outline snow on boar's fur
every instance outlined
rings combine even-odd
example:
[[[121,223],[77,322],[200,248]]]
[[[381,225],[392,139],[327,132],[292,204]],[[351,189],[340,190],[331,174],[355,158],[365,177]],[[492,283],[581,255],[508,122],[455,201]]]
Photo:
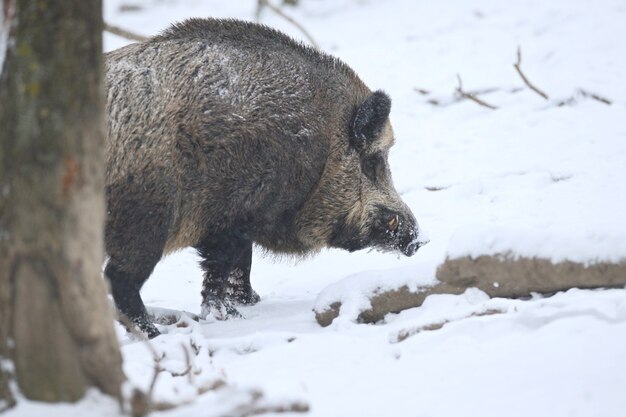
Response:
[[[190,245],[199,252],[204,272],[202,314],[222,319],[237,314],[234,304],[253,304],[259,300],[249,281],[253,242],[273,253],[303,256],[329,246],[353,251],[368,247],[414,255],[419,246],[417,222],[393,186],[386,155],[395,140],[388,118],[391,102],[383,91],[372,92],[347,65],[335,58],[305,46],[266,26],[232,20],[190,19],[145,42],[130,45],[106,54],[107,125],[106,166],[107,222],[105,236],[109,260],[105,270],[118,310],[152,337],[160,334],[148,318],[139,290],[164,254]]]

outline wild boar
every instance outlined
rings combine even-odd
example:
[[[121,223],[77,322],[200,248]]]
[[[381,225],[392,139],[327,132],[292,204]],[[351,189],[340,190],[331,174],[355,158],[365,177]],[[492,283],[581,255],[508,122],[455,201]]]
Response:
[[[202,317],[210,314],[222,319],[237,314],[236,304],[254,304],[260,299],[249,283],[253,243],[275,253],[303,256],[330,247],[354,251],[368,247],[414,255],[420,245],[418,223],[394,188],[386,156],[395,139],[389,119],[391,100],[384,91],[371,91],[348,66],[336,58],[306,46],[267,26],[234,20],[192,19],[175,25],[148,41],[127,46],[106,54],[107,135],[106,152],[106,191],[108,212],[105,230],[106,249],[109,259],[105,269],[118,310],[151,337],[160,334],[148,317],[139,291],[163,255],[188,246],[198,250],[204,275],[202,293]]]

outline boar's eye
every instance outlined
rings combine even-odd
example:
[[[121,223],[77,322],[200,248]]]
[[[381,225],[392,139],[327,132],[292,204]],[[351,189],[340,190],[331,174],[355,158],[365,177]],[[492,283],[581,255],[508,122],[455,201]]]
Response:
[[[365,176],[369,179],[374,182],[378,180],[383,174],[385,169],[384,162],[382,155],[378,154],[370,155],[363,159],[362,164],[362,170]]]

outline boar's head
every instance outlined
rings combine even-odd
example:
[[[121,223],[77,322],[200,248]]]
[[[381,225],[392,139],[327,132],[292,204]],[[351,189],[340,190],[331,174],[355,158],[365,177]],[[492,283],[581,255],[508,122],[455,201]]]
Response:
[[[383,91],[377,91],[370,94],[361,104],[356,106],[348,127],[344,132],[343,137],[336,140],[330,155],[325,174],[316,200],[322,201],[321,206],[317,211],[317,220],[327,224],[317,224],[317,230],[326,225],[325,238],[327,246],[353,251],[370,247],[383,251],[398,252],[410,257],[427,241],[421,237],[417,221],[394,187],[388,161],[388,152],[394,141],[393,131],[389,119],[391,100]],[[348,140],[344,137],[348,133]]]

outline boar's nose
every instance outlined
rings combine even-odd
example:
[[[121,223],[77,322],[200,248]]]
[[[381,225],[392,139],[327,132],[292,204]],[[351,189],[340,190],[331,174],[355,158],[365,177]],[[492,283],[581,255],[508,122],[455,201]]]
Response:
[[[402,249],[402,253],[408,257],[412,256],[416,253],[419,248],[425,245],[429,241],[414,241],[410,243],[407,246]]]
[[[400,250],[404,255],[409,257],[414,255],[418,249],[428,243],[429,241],[425,236],[421,234],[417,223],[414,219],[410,219],[413,220],[406,223],[408,223],[406,228],[403,232],[400,241]]]

